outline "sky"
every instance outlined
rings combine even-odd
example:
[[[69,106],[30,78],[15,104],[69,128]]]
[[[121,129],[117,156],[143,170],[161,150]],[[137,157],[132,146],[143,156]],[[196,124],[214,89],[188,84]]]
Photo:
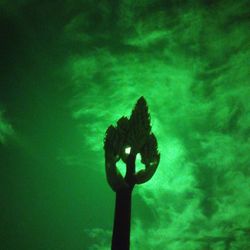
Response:
[[[105,175],[103,143],[106,129],[122,116],[129,116],[138,98],[143,95],[147,101],[151,117],[152,130],[157,137],[161,159],[156,173],[149,182],[136,186],[133,192],[131,242],[131,250],[152,250],[156,249],[171,250],[250,250],[250,102],[249,65],[250,47],[249,14],[250,6],[249,1],[221,1],[105,0],[48,1],[26,0],[0,0],[0,24],[1,28],[0,59],[0,232],[1,248],[5,250],[23,249],[110,250],[112,231],[115,193],[108,186]]]

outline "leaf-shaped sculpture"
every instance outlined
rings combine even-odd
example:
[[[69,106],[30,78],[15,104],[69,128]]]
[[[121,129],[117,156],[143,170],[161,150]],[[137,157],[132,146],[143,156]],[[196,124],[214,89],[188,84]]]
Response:
[[[122,146],[122,142],[119,136],[116,128],[111,125],[107,130],[106,133],[104,145],[105,153],[105,165],[106,177],[109,184],[111,188],[115,191],[119,190],[119,189],[127,187],[127,185],[123,177],[120,172],[116,167],[116,163],[119,159],[119,153],[120,149]]]
[[[121,139],[122,143],[121,147],[119,149],[119,155],[121,159],[122,159],[124,163],[126,163],[127,155],[125,151],[128,146],[128,140],[127,140],[129,128],[129,121],[127,117],[121,117],[117,122],[117,129],[118,135]]]
[[[141,162],[146,165],[145,169],[141,170],[135,174],[135,178],[136,184],[139,184],[144,183],[151,179],[155,172],[158,166],[160,158],[160,154],[159,154],[157,146],[157,142],[156,138],[153,133],[149,135],[143,147],[140,152],[141,154],[142,159]]]
[[[147,137],[150,133],[151,128],[150,123],[150,117],[148,112],[148,108],[145,100],[144,97],[140,97],[137,102],[134,109],[133,108],[132,114],[130,118],[130,124],[128,136],[128,142],[131,144],[132,150],[135,154],[139,152],[145,141]]]
[[[135,106],[129,119],[123,116],[117,122],[117,127],[111,126],[107,129],[104,144],[105,156],[106,174],[108,182],[112,189],[115,191],[125,187],[132,186],[146,182],[151,178],[155,172],[159,163],[160,157],[157,147],[157,140],[153,133],[151,133],[150,117],[147,104],[145,98],[140,96]],[[142,162],[145,166],[145,169],[136,173],[134,163],[137,153],[141,153],[142,158]],[[126,165],[126,178],[123,178],[120,172],[116,166],[116,164],[121,158]],[[131,152],[129,154],[125,151],[127,147],[131,147]],[[132,163],[133,167],[130,167]]]

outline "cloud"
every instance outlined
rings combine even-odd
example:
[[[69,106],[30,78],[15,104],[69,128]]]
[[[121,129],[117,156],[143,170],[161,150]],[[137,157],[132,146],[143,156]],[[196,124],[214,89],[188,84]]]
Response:
[[[74,92],[69,104],[73,118],[80,128],[84,150],[79,153],[68,153],[66,149],[59,152],[57,160],[70,167],[87,165],[95,171],[104,175],[104,171],[93,167],[97,165],[103,166],[103,144],[104,134],[108,126],[115,123],[123,115],[129,116],[135,102],[142,95],[146,97],[151,115],[153,131],[158,139],[161,158],[159,168],[150,182],[137,187],[134,192],[134,200],[142,199],[142,204],[136,206],[132,222],[131,244],[133,249],[231,249],[244,249],[249,243],[250,216],[249,215],[250,179],[249,164],[250,107],[249,66],[249,14],[248,1],[212,1],[210,5],[190,1],[179,6],[178,1],[102,1],[62,1],[61,8],[57,8],[57,14],[50,10],[58,4],[47,2],[40,4],[33,0],[19,0],[14,5],[6,1],[1,1],[0,5],[6,13],[13,15],[20,14],[27,30],[39,45],[43,55],[49,45],[53,47],[50,54],[54,59],[59,53],[58,65],[62,58],[67,62],[62,68],[66,75],[71,74],[66,87]],[[89,249],[109,249],[111,232],[101,228],[86,229],[86,233],[92,245]],[[2,111],[0,111],[0,143],[4,144],[15,131]],[[153,220],[146,220],[146,210],[152,214]],[[35,7],[34,17],[26,14]],[[53,65],[58,64],[49,58],[43,62],[51,61]],[[29,23],[30,18],[34,19],[30,27]],[[43,60],[38,53],[37,58]],[[51,65],[51,71],[55,72]]]
[[[67,63],[72,73],[72,82],[75,94],[71,101],[72,115],[82,129],[84,142],[94,151],[102,155],[104,134],[108,126],[124,115],[128,116],[136,100],[142,95],[147,99],[151,115],[153,130],[158,139],[161,156],[159,168],[151,181],[135,189],[135,194],[140,195],[146,205],[154,214],[155,221],[146,225],[139,217],[133,218],[132,237],[132,249],[215,249],[244,248],[249,240],[247,233],[250,227],[249,206],[248,198],[250,194],[249,188],[250,180],[248,167],[250,162],[249,151],[249,118],[250,106],[248,101],[250,92],[249,83],[249,71],[247,62],[250,52],[246,45],[249,38],[245,17],[245,2],[227,5],[222,1],[212,8],[201,6],[197,9],[186,4],[180,11],[166,13],[156,8],[149,14],[150,4],[144,6],[144,12],[135,14],[136,6],[123,3],[120,7],[117,24],[122,30],[131,30],[118,37],[120,45],[126,48],[123,52],[114,50],[111,36],[117,34],[115,28],[104,35],[112,42],[92,47],[87,54],[78,54],[71,57]],[[67,26],[76,29],[82,21],[82,17],[78,17]],[[89,35],[86,30],[78,30],[77,37],[82,34]],[[100,33],[102,29],[97,29],[96,34]],[[99,35],[95,39],[101,39]]]
[[[3,144],[7,141],[6,140],[8,137],[13,135],[14,133],[14,132],[13,128],[9,122],[8,123],[4,116],[4,112],[0,110],[0,143]]]
[[[108,250],[110,249],[110,245],[111,231],[103,229],[104,228],[94,228],[92,229],[87,229],[86,228],[85,233],[90,240],[91,242],[91,246],[86,249],[90,250]]]

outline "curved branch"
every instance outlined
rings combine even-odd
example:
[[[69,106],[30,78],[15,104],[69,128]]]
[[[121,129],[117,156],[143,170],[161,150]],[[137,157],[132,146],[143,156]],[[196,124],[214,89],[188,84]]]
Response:
[[[153,162],[153,163],[146,164],[146,168],[137,172],[136,174],[135,172],[135,184],[141,184],[146,182],[152,178],[157,169],[159,162],[158,160],[157,162]]]
[[[113,157],[113,159],[106,157],[105,158],[105,166],[106,178],[109,184],[113,191],[117,192],[119,190],[124,188],[128,188],[128,185],[124,179],[120,172],[116,166],[116,161]]]

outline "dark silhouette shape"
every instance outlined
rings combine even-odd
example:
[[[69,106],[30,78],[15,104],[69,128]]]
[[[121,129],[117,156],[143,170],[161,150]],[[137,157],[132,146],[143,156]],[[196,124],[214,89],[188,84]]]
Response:
[[[115,127],[111,125],[107,130],[104,142],[105,158],[105,167],[107,180],[110,186],[116,194],[115,211],[112,241],[112,250],[129,250],[130,240],[131,203],[132,193],[135,184],[140,184],[148,181],[154,174],[159,164],[160,156],[158,150],[156,137],[154,135],[151,131],[150,118],[146,101],[144,97],[140,97],[135,106],[129,119],[125,117],[120,118],[117,122],[117,126]],[[135,167],[136,156],[139,152],[141,155],[141,162],[145,165],[145,169],[136,172],[136,165]],[[126,165],[126,175],[123,177],[115,164],[121,159]]]

